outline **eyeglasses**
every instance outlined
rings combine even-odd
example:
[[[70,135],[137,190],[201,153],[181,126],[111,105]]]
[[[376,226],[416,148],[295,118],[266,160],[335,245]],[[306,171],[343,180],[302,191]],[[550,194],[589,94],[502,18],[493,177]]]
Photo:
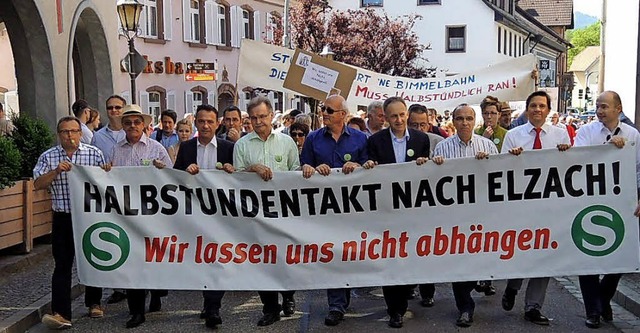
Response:
[[[500,114],[497,112],[483,112],[482,115],[487,116],[497,116]]]
[[[339,109],[335,110],[330,107],[326,106],[322,106],[321,109],[322,112],[325,112],[330,115],[336,112],[340,111],[344,111],[344,109]]]
[[[107,106],[107,110],[120,110],[124,107],[120,106]]]
[[[58,130],[58,133],[61,134],[65,135],[72,134],[77,134],[82,132],[82,130],[80,129],[75,129],[71,130]]]
[[[305,134],[302,132],[292,132],[291,131],[290,136],[295,138],[296,137],[305,137]]]
[[[142,120],[137,119],[135,120],[126,120],[122,122],[123,126],[133,126],[131,125],[137,126],[144,123],[143,122]]]

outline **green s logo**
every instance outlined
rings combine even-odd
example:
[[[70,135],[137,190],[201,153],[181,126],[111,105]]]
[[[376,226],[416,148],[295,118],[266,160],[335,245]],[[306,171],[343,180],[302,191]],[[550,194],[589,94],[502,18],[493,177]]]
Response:
[[[113,223],[107,222],[100,222],[93,225],[86,230],[82,239],[82,246],[84,255],[87,261],[95,268],[102,271],[112,271],[122,266],[129,256],[130,250],[130,241],[125,231],[119,226]]]
[[[598,257],[607,255],[615,251],[623,241],[625,233],[625,228],[623,219],[617,212],[608,206],[600,205],[593,205],[582,210],[574,219],[572,226],[571,233],[573,241],[577,248],[588,255]]]

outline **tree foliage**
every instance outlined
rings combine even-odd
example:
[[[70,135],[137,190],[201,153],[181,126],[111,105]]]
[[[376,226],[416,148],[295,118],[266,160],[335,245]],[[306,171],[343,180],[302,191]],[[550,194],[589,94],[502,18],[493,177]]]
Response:
[[[327,0],[301,0],[291,7],[290,13],[291,39],[294,46],[312,52],[319,53],[325,45],[329,45],[335,54],[333,59],[349,64],[383,74],[416,78],[432,76],[435,72],[435,68],[427,68],[422,65],[422,52],[430,48],[421,44],[417,35],[413,30],[416,21],[422,19],[419,15],[412,14],[405,17],[392,19],[385,14],[379,14],[374,10],[369,8],[360,10],[332,11]]]
[[[33,169],[40,155],[45,151],[52,146],[55,141],[55,136],[45,122],[39,118],[34,118],[25,113],[21,113],[19,117],[13,118],[13,123],[16,128],[12,134],[13,140],[20,151],[22,156],[22,162],[20,168],[20,173],[21,177],[28,178],[33,177]]]
[[[596,22],[596,23],[580,29],[571,30],[567,31],[567,39],[572,43],[574,47],[568,50],[568,66],[570,67],[572,62],[576,55],[583,51],[586,47],[591,46],[596,46],[600,45],[600,22]]]

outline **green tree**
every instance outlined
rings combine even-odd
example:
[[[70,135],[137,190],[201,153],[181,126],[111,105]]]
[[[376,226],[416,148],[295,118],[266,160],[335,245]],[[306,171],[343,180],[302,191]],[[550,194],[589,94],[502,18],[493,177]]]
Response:
[[[601,23],[597,22],[593,24],[584,28],[572,30],[567,31],[567,39],[572,43],[574,47],[568,50],[568,67],[570,67],[575,56],[584,50],[588,46],[596,46],[600,45],[600,31]]]

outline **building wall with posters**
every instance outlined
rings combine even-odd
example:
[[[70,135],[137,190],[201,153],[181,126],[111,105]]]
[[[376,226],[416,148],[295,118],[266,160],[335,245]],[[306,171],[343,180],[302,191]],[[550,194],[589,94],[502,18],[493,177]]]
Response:
[[[147,59],[148,65],[144,72],[139,75],[136,82],[138,104],[146,111],[157,116],[163,109],[173,109],[181,116],[186,113],[195,112],[195,107],[202,103],[212,104],[222,110],[227,106],[237,103],[243,110],[246,103],[251,96],[250,92],[237,91],[236,86],[237,65],[240,46],[244,38],[272,42],[275,26],[283,14],[283,0],[139,0],[145,5],[140,23],[141,35],[135,41],[136,50]],[[217,68],[217,81],[186,81],[187,63],[214,63]],[[119,68],[115,77],[117,92],[130,100],[130,83],[129,76],[123,68]],[[118,52],[119,58],[124,58],[128,51],[128,46],[124,37],[120,37]],[[272,99],[276,108],[280,108],[281,99],[277,93],[267,95]]]

